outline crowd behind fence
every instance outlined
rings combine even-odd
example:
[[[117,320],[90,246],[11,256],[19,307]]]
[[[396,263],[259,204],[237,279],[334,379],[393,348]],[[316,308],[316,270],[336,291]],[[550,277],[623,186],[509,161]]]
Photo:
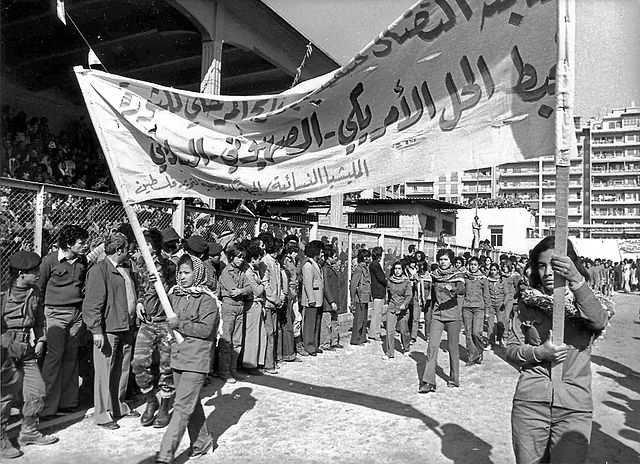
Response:
[[[215,241],[224,245],[257,235],[263,231],[268,231],[280,238],[292,233],[299,237],[302,247],[310,240],[317,239],[334,247],[340,262],[340,290],[339,309],[342,314],[349,308],[349,281],[359,248],[380,246],[384,249],[383,266],[387,273],[392,264],[408,253],[411,245],[417,250],[424,251],[431,263],[435,259],[436,250],[444,245],[433,239],[407,237],[264,217],[256,217],[194,206],[184,206],[184,202],[170,202],[150,201],[133,206],[142,227],[163,229],[172,225],[185,239],[197,233],[209,241]],[[65,224],[76,224],[89,230],[91,249],[103,242],[107,234],[127,220],[124,209],[117,195],[43,184],[0,178],[0,266],[1,284],[5,285],[8,278],[8,261],[10,256],[21,249],[31,250],[44,255],[56,246],[58,230]],[[467,252],[477,255],[481,252],[463,246],[449,245],[457,255]],[[495,260],[500,252],[493,250],[483,250],[481,254],[489,254]]]

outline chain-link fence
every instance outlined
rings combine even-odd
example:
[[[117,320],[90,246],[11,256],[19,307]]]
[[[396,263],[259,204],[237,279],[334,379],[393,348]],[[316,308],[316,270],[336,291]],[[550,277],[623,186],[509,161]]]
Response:
[[[429,262],[434,262],[437,249],[447,245],[434,240],[395,236],[365,231],[325,226],[318,226],[314,229],[311,224],[269,218],[255,217],[198,207],[185,206],[183,217],[179,217],[181,209],[175,204],[154,201],[133,206],[142,227],[163,229],[175,223],[184,223],[183,236],[187,238],[194,234],[200,235],[209,242],[215,241],[224,246],[250,238],[266,230],[281,238],[292,233],[299,237],[302,251],[310,239],[318,239],[334,248],[339,261],[337,265],[340,279],[339,302],[340,312],[346,312],[349,304],[348,288],[352,267],[356,264],[358,249],[382,246],[384,251],[384,268],[387,273],[392,264],[408,253],[410,245],[425,252]],[[75,224],[87,229],[90,234],[90,244],[92,248],[103,242],[108,234],[128,219],[118,196],[69,188],[3,179],[0,183],[0,284],[5,285],[8,279],[8,262],[11,255],[21,249],[33,250],[43,255],[56,248],[59,229],[66,224]],[[475,255],[490,255],[496,261],[498,252],[471,250],[467,247],[450,246],[458,256],[470,251]]]

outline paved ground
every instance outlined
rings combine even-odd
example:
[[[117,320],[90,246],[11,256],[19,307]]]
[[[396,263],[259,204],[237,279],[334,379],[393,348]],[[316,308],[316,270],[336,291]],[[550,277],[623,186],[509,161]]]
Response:
[[[381,345],[370,343],[363,347],[352,347],[285,365],[278,376],[253,377],[235,385],[224,384],[219,380],[207,389],[203,401],[210,428],[218,443],[214,453],[197,460],[202,463],[474,463],[513,463],[509,422],[511,399],[519,373],[501,359],[502,353],[490,353],[481,367],[462,369],[460,389],[446,389],[445,373],[439,369],[438,389],[435,394],[417,395],[418,379],[424,367],[426,343],[420,339],[407,356],[398,355],[395,361],[383,361]],[[607,332],[594,349],[593,367],[595,410],[590,463],[640,463],[640,323],[638,319],[640,295],[617,295],[618,312]],[[120,430],[108,432],[98,428],[88,419],[51,427],[60,438],[59,444],[43,448],[27,447],[20,463],[84,463],[151,464],[163,430],[141,427],[136,419],[120,420]],[[186,437],[182,444],[178,462],[186,462],[188,441]],[[441,351],[439,363],[448,372],[447,352]]]

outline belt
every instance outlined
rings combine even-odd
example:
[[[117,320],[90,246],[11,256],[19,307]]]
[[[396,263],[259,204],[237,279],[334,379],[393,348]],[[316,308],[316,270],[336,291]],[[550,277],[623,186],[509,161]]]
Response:
[[[31,333],[31,328],[9,328],[3,335],[7,336],[13,341],[19,341],[24,343],[29,341]]]
[[[162,315],[164,316],[152,317],[147,316],[145,319],[145,322],[154,323],[162,322],[166,322],[166,316]]]

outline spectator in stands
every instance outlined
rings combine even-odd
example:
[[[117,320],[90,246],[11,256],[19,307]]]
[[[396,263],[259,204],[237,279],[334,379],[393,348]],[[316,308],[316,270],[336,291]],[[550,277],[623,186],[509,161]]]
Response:
[[[105,430],[114,430],[120,428],[116,421],[125,416],[137,418],[141,416],[124,402],[128,383],[134,337],[133,332],[137,298],[134,278],[128,265],[129,251],[129,244],[126,237],[121,233],[109,234],[105,242],[105,259],[92,267],[88,273],[86,295],[82,308],[83,318],[88,330],[92,333],[94,346],[94,422]]]
[[[88,231],[76,225],[65,225],[59,232],[59,249],[50,253],[42,259],[38,284],[44,299],[47,333],[47,349],[42,372],[47,392],[42,416],[51,416],[59,412],[72,412],[78,404],[79,379],[78,374],[78,351],[82,335],[83,323],[81,310],[85,292],[85,282],[87,271],[87,262],[84,255],[88,250]]]

